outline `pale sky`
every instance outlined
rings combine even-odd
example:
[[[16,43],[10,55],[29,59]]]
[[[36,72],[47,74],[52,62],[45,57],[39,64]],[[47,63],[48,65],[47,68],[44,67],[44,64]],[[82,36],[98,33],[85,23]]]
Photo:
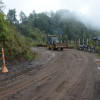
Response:
[[[60,9],[66,9],[73,12],[77,13],[78,15],[82,17],[82,19],[88,20],[90,23],[94,24],[94,26],[99,28],[100,24],[100,0],[2,0],[5,5],[6,5],[5,12],[7,12],[7,10],[12,9],[14,9],[15,8],[17,12],[18,15],[20,11],[23,11],[26,15],[30,15],[28,14],[31,13],[34,9],[38,14],[39,12],[52,11],[50,10],[56,11]]]
[[[71,11],[74,11],[79,13],[80,12],[83,14],[87,14],[92,6],[93,6],[94,2],[94,0],[87,0],[89,1],[85,0],[1,0],[5,3],[6,7],[6,10],[10,9],[14,9],[14,8],[16,9],[18,13],[22,10],[23,11],[27,14],[28,14],[34,10],[37,12],[42,12],[49,11],[53,10],[54,11],[61,9],[67,9]]]

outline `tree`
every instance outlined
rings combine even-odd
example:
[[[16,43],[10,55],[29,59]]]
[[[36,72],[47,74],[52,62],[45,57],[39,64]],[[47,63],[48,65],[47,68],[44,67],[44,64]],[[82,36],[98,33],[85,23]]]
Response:
[[[37,38],[37,35],[33,32],[31,32],[29,36],[34,40],[38,39]]]
[[[21,11],[19,16],[20,18],[21,23],[25,24],[26,21],[27,23],[27,17],[24,12]]]
[[[2,0],[0,0],[0,12],[2,12],[2,8],[4,7],[3,4]]]
[[[9,9],[7,16],[10,22],[10,23],[14,24],[18,24],[19,23],[16,17],[16,10],[15,9],[11,9],[10,11]]]
[[[69,39],[69,40],[73,40],[77,39],[78,41],[79,37],[81,39],[85,38],[84,39],[92,37],[94,34],[93,32],[89,32],[91,31],[86,27],[85,26],[83,23],[78,20],[74,13],[71,12],[66,10],[60,10],[56,12],[55,13],[51,11],[49,14],[45,13],[36,13],[34,10],[28,17],[22,12],[20,13],[20,17],[21,21],[19,31],[26,36],[32,37],[33,39],[37,40],[37,41],[41,39],[41,36],[39,35],[45,34],[42,36],[42,40],[44,35],[45,36],[47,33],[52,34],[56,34],[58,35],[60,40],[64,40],[62,41],[65,42]],[[41,31],[36,31],[39,29]],[[26,22],[28,23],[23,23]]]
[[[67,35],[64,35],[63,40],[63,42],[67,42],[68,40],[68,39]]]

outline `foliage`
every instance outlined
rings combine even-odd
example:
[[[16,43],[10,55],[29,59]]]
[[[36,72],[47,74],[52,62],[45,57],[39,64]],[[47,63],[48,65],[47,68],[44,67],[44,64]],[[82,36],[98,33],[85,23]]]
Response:
[[[19,24],[18,29],[20,32],[22,34],[28,37],[30,37],[35,41],[42,41],[46,42],[46,38],[45,40],[47,34],[49,33],[50,34],[54,34],[59,36],[59,39],[63,41],[63,42],[67,42],[67,40],[76,40],[74,39],[78,40],[79,38],[81,39],[92,38],[90,37],[94,36],[94,32],[87,28],[83,23],[78,20],[77,19],[76,15],[75,14],[70,12],[66,10],[60,10],[55,13],[53,12],[47,13],[37,13],[34,11],[28,16],[25,15],[24,12],[21,12],[20,15],[20,19],[21,23]],[[42,37],[40,36],[43,35]]]
[[[17,59],[21,60],[26,59],[29,60],[33,58],[34,57],[34,53],[33,55],[32,51],[30,56],[30,46],[28,42],[26,40],[24,36],[19,35],[17,30],[15,26],[9,25],[11,24],[7,21],[9,20],[6,20],[4,15],[1,13],[0,14],[0,27],[1,25],[0,30],[0,47],[3,47],[5,51],[5,54],[7,58],[6,59],[8,60]],[[26,58],[23,56],[26,55],[27,55]]]
[[[100,46],[98,46],[96,47],[96,51],[100,56]]]
[[[8,18],[11,24],[16,24],[17,25],[19,23],[16,17],[16,10],[15,9],[11,9],[11,11],[10,9],[7,15],[7,19]]]
[[[21,11],[19,16],[20,18],[21,23],[24,23],[24,25],[27,20],[27,17],[24,13],[24,12]]]
[[[45,13],[36,13],[34,10],[33,12],[28,15],[30,16],[26,16],[24,12],[21,11],[19,16],[20,18],[19,24],[16,24],[17,20],[18,21],[16,17],[16,10],[14,9],[10,10],[9,11],[7,15],[8,15],[8,20],[9,18],[10,22],[16,25],[19,31],[19,33],[28,37],[32,38],[34,43],[42,41],[46,43],[46,36],[49,32],[49,34],[53,34],[58,35],[59,39],[63,41],[63,42],[67,42],[69,40],[78,40],[80,37],[81,41],[84,37],[84,39],[93,37],[95,33],[92,29],[88,29],[83,23],[78,20],[76,15],[67,10],[60,10],[55,13],[51,11],[50,13],[46,12],[48,13],[43,12]],[[15,22],[14,20],[15,18]]]
[[[88,43],[90,44],[88,45],[94,46],[95,44],[95,42],[91,39],[89,39]]]
[[[2,10],[4,7],[4,3],[0,0],[0,12],[4,12]]]

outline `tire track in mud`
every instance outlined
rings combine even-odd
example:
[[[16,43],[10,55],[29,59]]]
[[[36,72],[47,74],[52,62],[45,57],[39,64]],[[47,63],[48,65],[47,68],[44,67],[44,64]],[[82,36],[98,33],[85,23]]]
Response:
[[[89,67],[91,66],[94,67],[92,64],[94,64],[93,60],[91,64],[91,61],[90,62],[88,58],[86,58],[88,54],[86,52],[86,56],[85,54],[81,56],[83,57],[81,58],[84,63],[82,63],[86,65],[80,65],[84,67],[84,68],[80,74],[78,80],[77,78],[77,82],[74,83],[69,89],[66,94],[61,100],[95,100],[94,97],[94,85],[95,79],[94,82],[92,77],[93,77],[92,73],[93,74],[91,69],[93,69]],[[80,58],[80,55],[79,56]]]
[[[95,99],[100,97],[98,94],[99,92],[98,87],[99,87],[98,83],[96,83],[98,79],[96,79],[98,75],[95,73],[97,72],[95,69],[95,64],[93,61],[93,55],[86,52],[79,51],[75,50],[67,50],[69,49],[62,51],[50,51],[53,52],[55,55],[55,57],[47,63],[43,64],[42,66],[31,71],[26,72],[21,76],[17,78],[14,80],[9,81],[5,83],[5,88],[8,84],[8,87],[6,91],[1,89],[0,94],[2,94],[2,96],[0,96],[1,99],[0,100],[35,100],[98,100],[100,99]],[[4,95],[4,94],[8,92],[8,94]],[[9,83],[12,82],[12,84]],[[20,80],[21,78],[21,82]]]
[[[67,62],[67,69],[64,69],[67,70],[67,73],[69,77],[69,82],[66,83],[66,84],[64,84],[64,88],[63,91],[60,92],[61,93],[54,97],[53,98],[50,98],[46,100],[61,100],[59,99],[60,96],[62,98],[66,92],[72,86],[73,82],[76,82],[77,80],[74,80],[75,73],[72,72],[73,71],[73,69],[71,69],[71,67],[73,67],[74,65],[78,63],[75,63],[76,61],[73,60],[74,59],[77,57],[77,55],[76,56],[73,55],[73,53],[70,52],[69,54],[66,55],[69,55],[68,58],[64,58],[68,60],[68,62]],[[76,74],[76,77],[79,76],[80,74]],[[66,61],[63,59],[64,60],[63,63],[65,63],[66,64]],[[68,71],[71,72],[68,74]],[[71,75],[74,74],[74,76]],[[64,55],[62,57],[64,57]],[[71,62],[70,60],[72,60]],[[70,68],[70,70],[68,70]],[[84,70],[82,69],[82,71]],[[70,64],[69,61],[70,61]],[[73,64],[71,65],[71,64]],[[70,66],[68,67],[68,66]],[[66,57],[67,57],[67,56]],[[71,58],[70,58],[71,57]],[[82,57],[81,57],[82,58]],[[68,59],[69,58],[69,59]],[[77,60],[77,59],[76,59]],[[81,64],[81,63],[80,63]],[[63,64],[64,65],[64,64]],[[66,66],[65,67],[66,67]],[[72,70],[72,71],[71,70]],[[75,71],[75,70],[74,70]],[[74,80],[74,81],[73,81]],[[64,82],[65,83],[65,82]],[[62,85],[62,84],[61,84]],[[64,99],[65,100],[65,99]]]
[[[24,88],[26,87],[22,85],[30,84],[28,83],[32,81],[32,78],[30,81],[30,75],[33,75],[38,71],[42,69],[41,66],[42,66],[48,62],[48,61],[53,59],[55,55],[53,54],[55,53],[50,52],[52,53],[49,52],[50,57],[45,60],[46,61],[39,64],[41,65],[38,64],[35,68],[33,67],[28,68],[28,70],[26,67],[26,69],[19,72],[14,75],[13,73],[10,77],[10,74],[8,78],[4,78],[2,81],[1,83],[0,81],[0,98],[4,97],[1,95],[4,95],[2,94],[7,95],[8,92],[8,95],[11,90],[12,92],[12,93],[17,91],[15,90],[19,88],[19,90]],[[8,88],[9,91],[7,91]],[[25,82],[26,80],[26,84]],[[40,50],[41,52],[41,49]],[[25,84],[22,84],[23,83]],[[18,85],[19,84],[21,85]]]

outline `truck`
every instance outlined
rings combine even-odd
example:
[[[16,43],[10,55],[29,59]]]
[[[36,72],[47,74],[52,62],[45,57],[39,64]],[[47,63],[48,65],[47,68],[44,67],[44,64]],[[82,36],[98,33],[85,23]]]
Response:
[[[50,49],[55,50],[63,50],[63,49],[68,47],[68,44],[67,43],[63,43],[59,41],[57,35],[47,35],[47,47],[50,51]]]

